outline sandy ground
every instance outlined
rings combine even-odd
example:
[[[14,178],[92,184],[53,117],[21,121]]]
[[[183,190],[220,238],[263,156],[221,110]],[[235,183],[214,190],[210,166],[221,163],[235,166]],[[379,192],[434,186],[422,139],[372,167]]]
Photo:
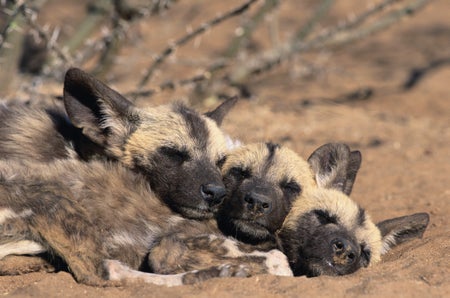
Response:
[[[14,297],[94,297],[98,296],[119,297],[275,297],[318,296],[448,297],[450,290],[450,211],[450,84],[450,20],[447,0],[435,0],[418,14],[373,37],[315,57],[305,56],[320,66],[321,71],[315,75],[301,76],[303,70],[301,61],[296,59],[255,80],[249,87],[253,97],[240,102],[238,107],[224,123],[224,129],[233,136],[248,142],[266,140],[278,142],[290,147],[306,158],[314,149],[326,142],[341,141],[362,152],[363,164],[354,187],[352,198],[365,207],[375,221],[418,212],[428,212],[431,216],[431,223],[423,238],[402,245],[385,255],[381,263],[348,276],[340,277],[292,278],[263,275],[244,279],[240,278],[215,279],[196,285],[171,288],[136,283],[114,288],[95,288],[77,284],[69,273],[36,273],[0,277],[0,295]],[[131,46],[125,48],[113,72],[112,85],[122,92],[133,90],[143,68],[150,61],[149,44],[155,53],[163,48],[167,40],[183,33],[187,24],[197,24],[227,7],[228,2],[205,5],[206,1],[197,1],[190,6],[182,0],[162,16],[154,18],[139,29],[139,35]],[[207,34],[199,42],[200,46],[189,45],[179,51],[178,60],[167,63],[154,82],[161,82],[176,75],[180,78],[190,76],[184,64],[191,55],[197,59],[214,55],[225,44],[221,34],[236,24],[232,22]],[[307,11],[296,10],[294,1],[286,1],[279,13],[280,26],[288,26],[300,16],[305,16]],[[364,89],[371,89],[371,96],[360,101],[345,100],[347,94]],[[183,89],[178,93],[168,93],[152,98],[152,103],[166,102],[183,95]],[[414,70],[424,70],[423,75],[411,88],[403,88]],[[346,15],[350,6],[338,8],[338,14]],[[60,86],[49,88],[50,92],[60,92]],[[339,16],[332,15],[330,22]]]

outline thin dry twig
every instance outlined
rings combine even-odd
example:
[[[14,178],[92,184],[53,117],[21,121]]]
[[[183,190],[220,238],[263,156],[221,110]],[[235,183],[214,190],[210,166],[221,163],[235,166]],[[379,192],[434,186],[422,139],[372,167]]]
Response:
[[[31,28],[37,32],[40,38],[42,38],[47,45],[49,49],[55,53],[59,59],[61,59],[64,64],[68,65],[72,65],[73,61],[72,57],[62,49],[59,46],[55,39],[52,35],[48,34],[48,32],[36,22],[37,16],[38,15],[36,11],[26,6],[25,6],[23,10],[23,15],[25,19]]]
[[[371,24],[364,27],[361,26],[367,19],[379,13],[388,7],[401,0],[385,0],[379,4],[365,11],[347,22],[324,31],[306,42],[299,41],[295,38],[276,49],[263,53],[245,64],[238,67],[228,77],[232,83],[238,83],[246,79],[250,76],[259,74],[267,71],[296,54],[303,52],[320,49],[333,46],[341,45],[362,38],[386,28],[406,16],[410,15],[424,6],[430,0],[422,0],[410,1],[402,7],[385,16],[380,18]]]
[[[157,67],[169,56],[179,47],[185,44],[192,39],[197,36],[203,33],[214,26],[219,24],[228,19],[239,15],[246,11],[256,0],[249,0],[238,7],[233,9],[228,12],[217,17],[201,25],[196,29],[184,36],[177,40],[172,44],[162,51],[161,54],[157,55],[154,61],[146,71],[143,77],[138,85],[138,89],[141,89],[148,83]]]
[[[15,3],[15,7],[11,8],[13,12],[9,13],[8,12],[9,18],[9,19],[4,26],[3,30],[0,33],[0,49],[3,47],[7,39],[9,33],[11,32],[15,19],[24,11],[25,7],[25,1],[18,1]]]
[[[248,40],[251,34],[257,27],[266,15],[279,5],[279,0],[265,0],[263,5],[259,9],[246,23],[245,25],[238,29],[238,35],[231,41],[230,45],[226,51],[225,54],[228,58],[235,57],[238,52],[242,47],[246,40]]]
[[[303,41],[314,29],[317,24],[324,16],[328,11],[330,9],[334,2],[334,0],[323,0],[321,4],[320,4],[315,12],[308,22],[297,31],[294,38],[298,41]]]

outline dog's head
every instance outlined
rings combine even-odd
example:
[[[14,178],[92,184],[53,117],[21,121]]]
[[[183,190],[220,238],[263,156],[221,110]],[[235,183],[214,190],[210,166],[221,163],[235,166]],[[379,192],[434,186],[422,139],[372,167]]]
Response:
[[[273,239],[275,231],[279,229],[291,207],[293,201],[303,192],[316,186],[308,163],[291,150],[271,143],[256,143],[239,147],[228,153],[222,168],[223,179],[227,190],[227,196],[217,216],[219,227],[227,234],[247,243],[258,243]]]
[[[423,213],[387,220],[375,225],[364,210],[348,197],[351,189],[356,171],[345,171],[339,170],[342,159],[336,157],[343,154],[336,154],[336,148],[343,147],[335,144],[319,148],[309,160],[317,179],[319,186],[311,191],[302,193],[295,201],[282,227],[277,233],[277,239],[279,247],[287,256],[291,265],[294,275],[316,276],[321,275],[340,275],[349,274],[361,268],[379,261],[382,254],[386,252],[393,246],[413,238],[421,237],[428,224],[429,218],[428,214]],[[360,159],[359,153],[350,159]],[[343,179],[344,175],[353,179]]]
[[[146,176],[153,191],[174,210],[189,218],[210,218],[226,195],[218,165],[226,152],[226,140],[218,125],[237,100],[233,99],[226,101],[215,110],[203,115],[180,103],[143,109],[135,106],[121,95],[93,77],[78,69],[70,69],[66,75],[64,85],[64,101],[67,113],[74,126],[79,128],[86,137],[101,148],[103,154]]]
[[[408,216],[387,220],[375,225],[365,211],[347,196],[339,191],[327,189],[317,189],[297,200],[278,234],[279,246],[289,259],[294,275],[316,276],[321,275],[343,275],[352,273],[361,268],[379,261],[382,254],[389,250],[393,246],[416,237],[421,237],[428,224],[429,216],[425,213],[420,213]]]

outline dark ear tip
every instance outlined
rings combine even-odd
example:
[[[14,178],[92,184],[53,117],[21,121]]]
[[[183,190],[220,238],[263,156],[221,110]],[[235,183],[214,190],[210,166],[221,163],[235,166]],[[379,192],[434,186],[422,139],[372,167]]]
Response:
[[[234,106],[237,102],[239,98],[238,96],[234,96],[228,98],[219,105],[215,110],[207,112],[207,113],[203,114],[213,120],[220,126],[224,117]]]
[[[430,218],[430,215],[427,213],[423,212],[421,213],[417,213],[412,216],[414,216],[418,219],[417,220],[423,223],[425,227],[428,226]]]
[[[352,151],[351,154],[352,155],[355,157],[359,157],[357,158],[362,159],[362,155],[360,151],[358,150],[354,150],[356,151]]]
[[[239,96],[237,95],[235,95],[229,98],[228,97],[228,101],[231,102],[229,103],[233,105],[236,104],[239,99]]]
[[[354,150],[356,151],[351,151],[350,154],[351,160],[358,165],[358,170],[361,165],[362,161],[362,155],[360,151],[358,150]]]
[[[85,74],[85,72],[78,68],[73,67],[68,69],[65,75],[65,78],[66,80],[71,78],[80,76],[81,75]]]

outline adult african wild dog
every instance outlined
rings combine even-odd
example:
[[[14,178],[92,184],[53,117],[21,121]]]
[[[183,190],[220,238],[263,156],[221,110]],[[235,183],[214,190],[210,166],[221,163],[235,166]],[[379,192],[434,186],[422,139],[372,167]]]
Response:
[[[153,191],[172,208],[183,215],[192,218],[209,218],[223,199],[225,191],[217,164],[223,159],[226,146],[225,137],[218,127],[226,113],[235,103],[235,98],[226,101],[214,111],[202,115],[180,103],[143,109],[135,106],[121,95],[93,77],[78,69],[72,68],[66,74],[64,84],[64,103],[67,114],[60,109],[54,108],[41,109],[22,106],[0,107],[0,158],[5,159],[16,158],[43,161],[76,157],[83,160],[98,159],[114,160],[129,168],[146,176]]]
[[[150,199],[151,194],[139,174],[132,173],[120,167],[98,163],[78,164],[74,161],[65,161],[52,165],[27,165],[23,167],[4,163],[0,166],[2,177],[1,215],[3,227],[0,244],[0,256],[15,253],[36,253],[47,249],[61,256],[69,265],[78,281],[96,284],[95,278],[107,271],[112,279],[121,279],[135,274],[111,259],[116,259],[135,269],[141,266],[146,249],[150,248],[149,262],[154,272],[171,273],[193,269],[202,269],[202,273],[171,276],[169,280],[152,275],[151,280],[173,285],[182,283],[189,276],[192,281],[224,274],[239,275],[266,273],[287,274],[281,258],[273,250],[267,254],[252,251],[258,246],[249,246],[226,238],[220,234],[213,221],[200,222],[181,218],[173,213],[157,200]],[[357,205],[341,192],[320,187],[305,187],[294,203],[288,218],[275,237],[280,248],[287,254],[296,274],[346,274],[379,259],[381,243],[393,243],[398,239],[421,236],[429,218],[424,214],[380,224],[380,228],[376,228]],[[340,176],[335,173],[342,162],[335,159],[334,146],[328,146],[329,150],[319,149],[320,154],[309,159],[319,161],[319,168],[313,168],[316,177],[320,177],[322,186],[333,186]],[[323,263],[317,263],[317,258],[310,257],[309,246],[318,251]],[[388,237],[381,240],[380,229]],[[39,197],[41,204],[35,206]],[[78,240],[82,241],[82,245],[76,245]],[[302,181],[293,181],[304,186]],[[101,266],[106,259],[106,268]],[[47,175],[38,174],[43,170]],[[222,266],[228,263],[233,267]],[[105,193],[105,188],[112,192]]]

